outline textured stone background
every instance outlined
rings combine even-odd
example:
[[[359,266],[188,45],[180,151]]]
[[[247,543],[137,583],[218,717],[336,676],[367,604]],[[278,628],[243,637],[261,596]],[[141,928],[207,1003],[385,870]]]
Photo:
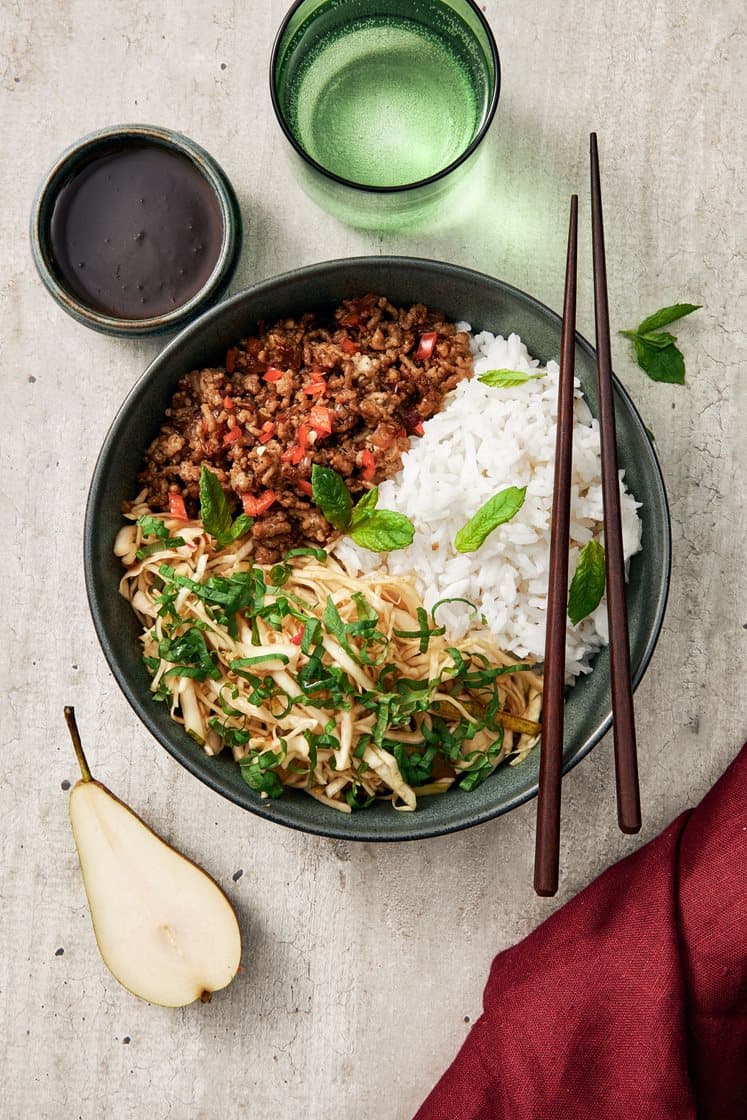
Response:
[[[480,210],[443,228],[397,238],[353,232],[314,208],[290,179],[268,98],[266,64],[285,0],[190,0],[159,6],[131,0],[2,0],[1,368],[6,397],[0,493],[6,551],[0,674],[4,687],[0,897],[1,1115],[15,1120],[256,1116],[407,1120],[458,1047],[477,1014],[491,956],[522,937],[605,867],[649,838],[710,786],[745,738],[744,648],[747,638],[744,563],[745,383],[745,122],[747,23],[742,0],[605,4],[592,0],[491,0],[484,6],[499,41],[504,71],[503,94],[490,140],[490,190]],[[686,388],[652,384],[633,363],[623,339],[613,339],[615,366],[655,435],[671,499],[674,545],[672,590],[662,638],[636,699],[645,826],[639,838],[625,838],[615,830],[610,737],[565,780],[561,889],[555,901],[538,901],[531,889],[535,805],[470,832],[411,845],[359,846],[311,838],[268,825],[211,794],[168,757],[139,725],[105,667],[88,615],[80,563],[82,515],[92,466],[111,417],[160,344],[117,342],[80,328],[47,298],[30,261],[26,228],[36,183],[61,149],[90,129],[132,119],[180,128],[214,153],[236,185],[247,219],[246,243],[233,290],[300,264],[365,252],[401,252],[446,259],[492,273],[560,308],[568,195],[579,190],[583,210],[579,329],[593,337],[587,194],[588,132],[601,135],[613,328],[628,327],[661,305],[686,300],[705,306],[677,330],[689,366]],[[95,771],[154,826],[217,877],[238,909],[246,941],[245,971],[212,1005],[169,1011],[142,1004],[114,983],[100,961],[92,934],[61,786],[77,776],[61,715],[64,703],[74,703]]]

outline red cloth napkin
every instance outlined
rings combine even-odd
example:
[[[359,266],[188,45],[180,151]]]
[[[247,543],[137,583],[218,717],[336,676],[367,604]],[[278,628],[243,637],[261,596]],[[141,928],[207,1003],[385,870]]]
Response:
[[[414,1120],[746,1120],[747,1116],[747,745],[698,807],[681,815],[660,836],[607,871],[524,940],[495,958],[484,994],[484,1010],[456,1058],[419,1110]]]

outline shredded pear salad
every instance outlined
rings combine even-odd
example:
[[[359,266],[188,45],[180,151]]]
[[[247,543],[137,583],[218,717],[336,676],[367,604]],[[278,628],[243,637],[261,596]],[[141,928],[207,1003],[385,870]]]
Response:
[[[210,479],[202,479],[209,517],[193,520],[153,511],[136,499],[114,547],[127,569],[119,587],[143,623],[142,644],[154,699],[168,704],[172,715],[210,756],[229,747],[247,784],[264,798],[278,798],[286,786],[304,790],[324,804],[349,813],[384,798],[399,810],[416,810],[418,796],[442,793],[453,785],[472,791],[505,759],[520,761],[538,740],[542,678],[498,649],[482,629],[451,643],[438,619],[438,603],[427,613],[411,581],[380,569],[354,578],[322,548],[293,548],[274,566],[252,563],[252,539],[244,519],[230,520]]]

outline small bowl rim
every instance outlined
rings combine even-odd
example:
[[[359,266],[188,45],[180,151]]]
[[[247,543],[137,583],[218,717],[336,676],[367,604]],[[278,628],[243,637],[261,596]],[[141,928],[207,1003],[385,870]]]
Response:
[[[494,88],[481,126],[469,145],[456,159],[436,173],[419,180],[392,186],[367,185],[341,176],[325,167],[309,155],[293,134],[286,121],[280,105],[275,86],[275,71],[283,36],[294,14],[308,0],[295,0],[282,21],[274,40],[270,61],[269,72],[271,101],[276,118],[286,138],[294,150],[309,167],[318,172],[326,179],[350,190],[373,195],[396,196],[415,191],[439,182],[467,163],[484,139],[491,125],[496,112],[501,90],[501,70],[499,53],[493,32],[484,14],[474,0],[463,0],[471,9],[485,32],[495,72]]]
[[[42,281],[59,306],[81,324],[103,333],[120,337],[139,337],[172,331],[182,327],[217,300],[225,290],[235,270],[242,241],[242,218],[235,191],[223,168],[205,149],[182,133],[161,126],[139,123],[127,123],[104,127],[84,135],[64,149],[49,168],[36,191],[30,217],[30,239],[33,260]],[[129,319],[110,315],[87,306],[56,276],[49,241],[49,226],[55,197],[72,173],[95,155],[96,150],[119,140],[149,142],[187,157],[207,181],[215,194],[220,209],[223,233],[219,254],[213,269],[205,284],[186,302],[163,314],[142,319]]]

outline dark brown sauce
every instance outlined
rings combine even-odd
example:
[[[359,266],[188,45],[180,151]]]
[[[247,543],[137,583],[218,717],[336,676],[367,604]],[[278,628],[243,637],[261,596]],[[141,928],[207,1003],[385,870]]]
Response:
[[[89,308],[122,319],[142,319],[162,315],[183,305],[206,284],[218,259],[223,237],[223,225],[219,203],[211,184],[188,158],[161,146],[140,141],[118,144],[90,161],[62,188],[56,201],[50,227],[51,247],[56,268],[63,283]]]

